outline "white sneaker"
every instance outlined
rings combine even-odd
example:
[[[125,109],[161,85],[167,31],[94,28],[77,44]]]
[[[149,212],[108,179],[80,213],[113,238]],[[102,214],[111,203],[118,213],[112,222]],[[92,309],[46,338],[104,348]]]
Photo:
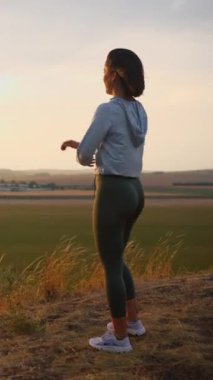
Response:
[[[127,321],[127,330],[128,334],[136,336],[141,336],[145,334],[146,332],[145,328],[141,321],[139,320],[135,321],[137,322],[133,322]],[[107,330],[112,333],[114,332],[114,327],[112,322],[109,322],[107,325]]]
[[[125,337],[125,338],[121,340],[117,339],[113,333],[108,331],[101,337],[96,337],[89,339],[89,342],[90,346],[96,349],[105,351],[110,352],[124,353],[128,352],[132,350],[132,346],[131,345],[128,337]]]

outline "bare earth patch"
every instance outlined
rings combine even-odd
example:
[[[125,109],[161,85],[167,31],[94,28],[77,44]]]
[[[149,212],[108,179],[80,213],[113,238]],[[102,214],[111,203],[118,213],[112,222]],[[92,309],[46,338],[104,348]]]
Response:
[[[130,338],[134,349],[130,354],[114,354],[98,352],[89,347],[88,342],[89,337],[101,334],[105,331],[105,326],[109,319],[109,314],[104,291],[89,293],[68,295],[62,299],[26,307],[8,315],[2,315],[0,322],[0,336],[1,342],[0,353],[0,379],[17,380],[97,380],[111,379],[115,380],[132,379],[155,380],[210,380],[213,375],[213,366],[212,362],[213,344],[212,334],[213,328],[213,306],[212,302],[213,288],[213,274],[197,274],[170,279],[138,283],[138,297],[140,308],[140,315],[148,331],[144,338]]]

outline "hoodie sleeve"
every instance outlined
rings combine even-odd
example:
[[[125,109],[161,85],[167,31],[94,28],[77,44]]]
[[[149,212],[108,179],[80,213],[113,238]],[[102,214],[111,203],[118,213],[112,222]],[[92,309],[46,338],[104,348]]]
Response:
[[[80,164],[86,166],[92,162],[93,156],[95,152],[103,141],[111,126],[110,118],[109,113],[109,104],[105,103],[99,106],[96,111],[91,124],[81,142],[77,150],[77,159]]]

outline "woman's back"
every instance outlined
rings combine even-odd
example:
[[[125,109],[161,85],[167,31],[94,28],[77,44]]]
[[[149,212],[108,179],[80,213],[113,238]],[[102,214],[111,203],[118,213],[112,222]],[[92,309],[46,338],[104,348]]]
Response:
[[[101,105],[98,112],[102,113],[102,118],[107,118],[109,127],[103,141],[99,147],[96,157],[97,172],[103,174],[109,174],[126,176],[131,177],[137,177],[140,175],[142,168],[142,161],[146,132],[147,134],[147,115],[142,105],[137,101],[126,101],[120,98],[113,98],[107,103]]]

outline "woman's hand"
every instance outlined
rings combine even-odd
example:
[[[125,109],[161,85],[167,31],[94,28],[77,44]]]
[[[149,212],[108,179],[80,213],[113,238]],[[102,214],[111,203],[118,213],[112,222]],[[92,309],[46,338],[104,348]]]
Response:
[[[86,166],[90,166],[88,167],[94,167],[96,163],[96,161],[95,157],[93,157],[91,163]]]
[[[72,148],[77,149],[79,145],[79,142],[77,142],[73,140],[69,140],[64,142],[63,142],[61,146],[61,150],[65,150],[67,147],[71,147]]]
[[[80,143],[75,141],[76,140],[69,140],[64,142],[63,142],[61,146],[61,150],[63,151],[66,150],[67,147],[70,147],[74,149],[77,149]],[[90,163],[85,166],[94,167],[96,162],[95,155],[94,155]]]

